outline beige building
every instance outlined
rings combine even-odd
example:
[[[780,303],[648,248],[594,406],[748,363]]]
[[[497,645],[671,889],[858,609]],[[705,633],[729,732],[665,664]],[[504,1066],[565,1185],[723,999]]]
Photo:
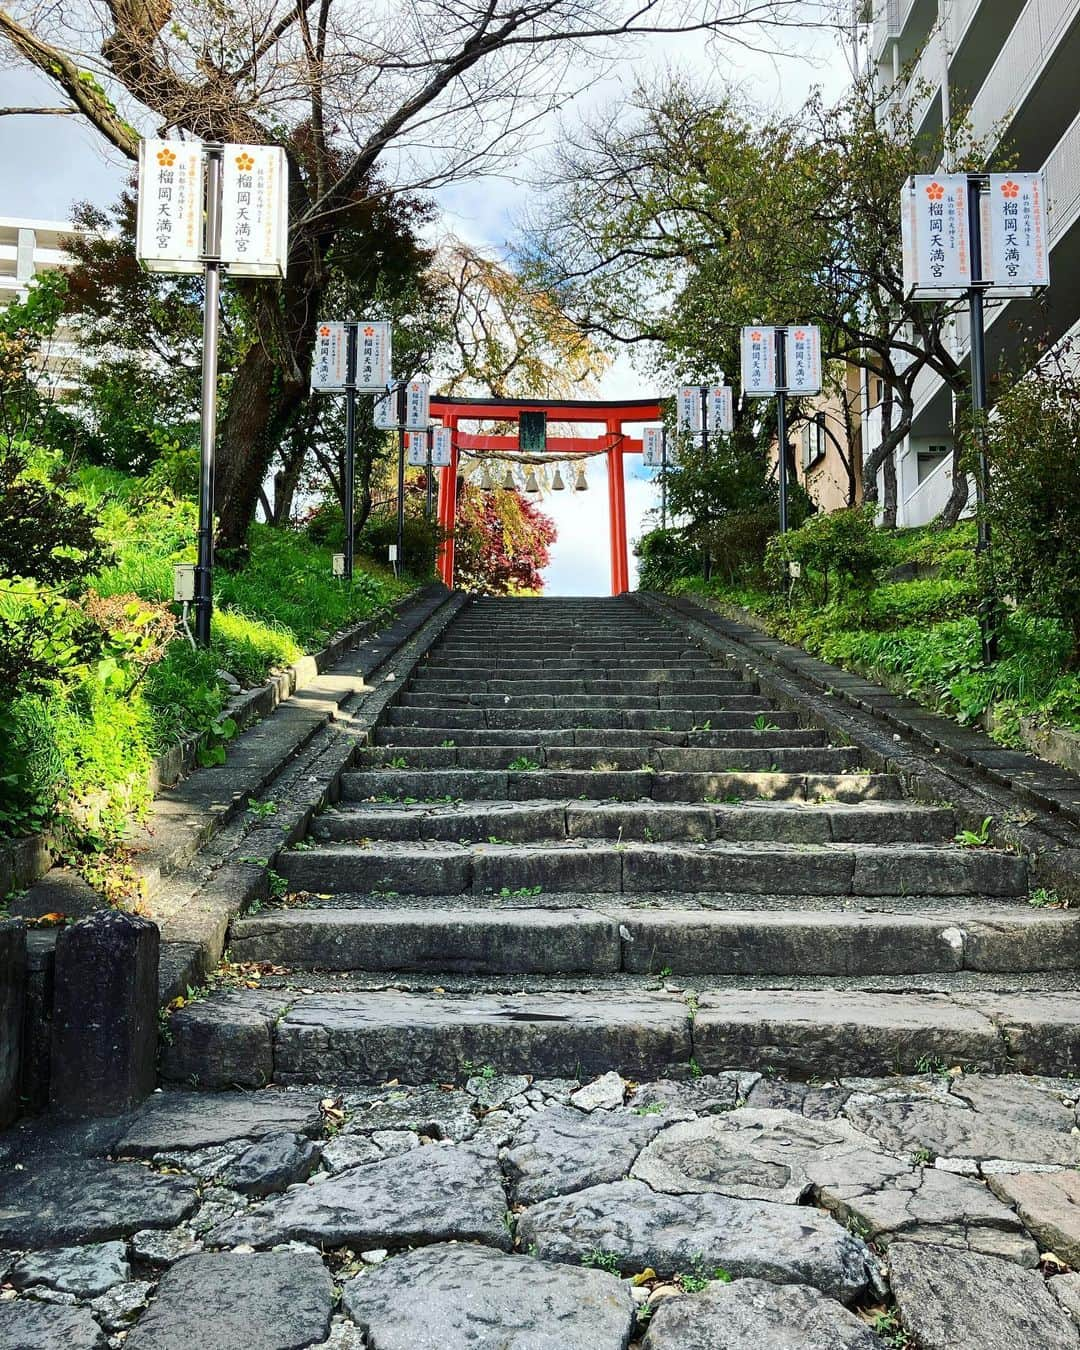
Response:
[[[24,301],[36,279],[50,272],[67,269],[72,265],[72,259],[62,246],[64,238],[77,232],[76,227],[69,222],[40,220],[14,217],[0,217],[0,308]],[[63,399],[74,391],[73,371],[82,359],[74,330],[66,325],[59,329],[43,354],[42,379],[52,397]]]

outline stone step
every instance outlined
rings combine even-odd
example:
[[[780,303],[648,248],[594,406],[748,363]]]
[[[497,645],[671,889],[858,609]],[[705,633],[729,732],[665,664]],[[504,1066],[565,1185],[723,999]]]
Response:
[[[817,729],[759,729],[753,727],[722,731],[675,731],[585,728],[555,729],[531,729],[527,733],[491,728],[470,727],[449,731],[444,727],[424,727],[388,725],[378,727],[373,734],[374,744],[386,746],[427,746],[447,748],[448,740],[457,748],[469,746],[505,746],[519,742],[542,746],[581,746],[641,751],[657,747],[709,747],[718,749],[803,748],[822,747],[828,742],[825,733]]]
[[[995,972],[1075,970],[1080,955],[1080,918],[1071,912],[982,905],[908,913],[819,911],[789,912],[685,909],[559,908],[335,908],[279,910],[234,921],[229,940],[233,959],[299,969],[420,972],[494,975],[587,973],[598,976],[623,971],[635,974],[768,976],[887,975],[972,971]]]
[[[569,837],[637,840],[755,840],[794,843],[858,842],[871,843],[946,842],[956,830],[954,813],[949,809],[903,803],[838,804],[758,802],[735,805],[540,801],[517,803],[475,801],[446,806],[376,804],[364,807],[346,804],[314,819],[311,837],[324,841],[394,840],[531,842]]]
[[[408,685],[411,691],[444,694],[461,694],[482,693],[509,694],[518,697],[533,693],[554,695],[559,698],[582,694],[617,695],[636,694],[649,696],[691,694],[696,696],[759,692],[755,682],[741,680],[737,677],[719,679],[703,677],[695,680],[650,681],[635,679],[602,680],[596,679],[541,679],[526,675],[509,678],[495,678],[476,680],[465,678],[442,679],[422,674],[415,675]]]
[[[761,719],[782,729],[798,727],[798,717],[793,713],[770,709],[765,713],[753,710],[714,713],[704,719],[698,713],[667,710],[600,709],[577,709],[573,718],[574,728],[604,730],[638,730],[689,731],[707,726],[714,731],[750,729]],[[452,728],[467,727],[512,730],[564,730],[570,720],[563,710],[554,708],[530,709],[500,707],[486,708],[456,706],[451,708],[395,706],[388,709],[386,725],[432,728]]]
[[[402,706],[449,708],[464,706],[491,707],[514,707],[520,709],[559,709],[564,716],[564,724],[573,724],[574,715],[580,710],[598,709],[661,710],[700,712],[699,722],[710,721],[716,714],[731,711],[768,712],[771,707],[770,700],[754,693],[694,694],[613,694],[609,695],[578,693],[564,697],[527,691],[517,695],[484,692],[447,694],[415,692],[407,688],[399,698]]]
[[[479,657],[466,661],[459,658],[447,658],[437,654],[425,658],[419,667],[422,672],[443,677],[452,676],[485,677],[545,675],[551,678],[621,678],[631,673],[636,678],[666,680],[674,676],[692,678],[703,671],[715,676],[729,670],[720,663],[711,663],[706,656],[696,660],[672,660],[658,666],[655,657],[622,656],[616,661],[606,662],[574,658],[519,657],[511,658],[496,653],[486,657]]]
[[[889,774],[742,773],[736,772],[699,773],[558,771],[554,770],[510,771],[476,769],[412,770],[374,769],[342,775],[342,797],[353,800],[381,799],[391,801],[508,800],[513,801],[570,797],[592,800],[611,799],[622,801],[650,799],[668,802],[736,801],[745,799],[782,800],[798,799],[848,802],[902,798],[900,778]]]
[[[858,989],[738,987],[700,993],[691,1003],[678,994],[596,982],[589,992],[420,994],[385,989],[302,994],[290,989],[219,992],[173,1013],[162,1065],[164,1079],[208,1089],[281,1083],[425,1083],[463,1080],[477,1070],[587,1079],[613,1069],[637,1081],[733,1069],[762,1070],[798,1078],[885,1075],[925,1070],[927,1064],[976,1070],[1073,1075],[1080,1067],[1080,995],[1073,993],[948,993],[950,976],[941,976],[942,992],[871,992]]]
[[[540,891],[607,893],[708,891],[872,896],[889,894],[1019,896],[1028,892],[1027,861],[1008,852],[927,845],[789,845],[756,841],[688,843],[676,848],[664,843],[573,841],[534,845],[379,841],[361,845],[333,842],[309,852],[282,852],[276,865],[293,890],[319,893],[362,892],[402,893],[411,895]]]
[[[641,770],[672,773],[723,772],[765,772],[842,774],[859,766],[860,752],[854,747],[819,748],[815,747],[711,748],[638,745],[622,749],[599,745],[547,746],[522,740],[508,745],[447,745],[423,746],[379,745],[362,747],[357,753],[357,763],[364,768],[430,769],[457,768],[535,770],[628,771]]]

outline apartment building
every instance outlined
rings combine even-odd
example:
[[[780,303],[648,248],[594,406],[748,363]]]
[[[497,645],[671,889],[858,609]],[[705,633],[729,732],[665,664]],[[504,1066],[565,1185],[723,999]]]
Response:
[[[1051,286],[1043,297],[995,302],[987,307],[987,357],[991,392],[998,372],[1017,370],[1032,332],[1052,343],[1080,329],[1080,0],[873,0],[872,55],[882,89],[893,87],[909,73],[898,94],[912,109],[919,131],[938,130],[952,109],[967,108],[975,138],[985,140],[1017,170],[1044,170],[1049,223]],[[924,524],[937,516],[950,491],[953,410],[949,393],[939,378],[924,370],[916,386],[916,414],[911,436],[898,455],[899,524]],[[866,390],[864,444],[876,444],[879,401],[873,388]],[[956,356],[968,361],[969,330],[966,311],[957,315],[952,338]]]
[[[13,217],[0,217],[0,309],[25,300],[35,280],[45,273],[70,268],[72,261],[63,246],[64,238],[78,232],[71,222],[41,220]],[[75,332],[66,325],[59,329],[43,353],[42,378],[53,398],[66,398],[76,388],[72,377],[74,368],[83,357],[80,353]]]

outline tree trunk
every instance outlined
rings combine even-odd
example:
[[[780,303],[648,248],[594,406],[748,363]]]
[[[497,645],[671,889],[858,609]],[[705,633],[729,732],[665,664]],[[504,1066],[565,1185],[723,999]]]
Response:
[[[963,446],[955,441],[952,456],[952,483],[949,497],[939,518],[939,522],[942,527],[955,525],[968,502],[969,494],[968,476],[962,465]]]
[[[881,524],[883,528],[895,529],[897,524],[898,499],[897,484],[897,471],[895,451],[895,445],[886,455],[882,463],[884,495],[882,506],[882,517]]]

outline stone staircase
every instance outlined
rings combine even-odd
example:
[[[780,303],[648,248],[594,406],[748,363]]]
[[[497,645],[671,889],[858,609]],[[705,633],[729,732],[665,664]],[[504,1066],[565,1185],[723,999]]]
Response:
[[[579,1078],[614,1068],[632,1078],[688,1075],[733,1067],[782,1071],[797,1077],[910,1070],[933,1064],[1056,1072],[1073,1068],[1072,999],[1054,1030],[1017,1002],[1017,991],[1065,988],[1080,954],[1080,929],[1072,912],[1029,907],[1027,861],[986,847],[959,847],[952,809],[908,800],[897,777],[867,770],[857,747],[829,743],[825,732],[778,708],[684,633],[629,597],[615,600],[478,600],[468,605],[432,647],[342,781],[341,802],[314,820],[310,838],[278,860],[289,895],[231,924],[231,960],[265,964],[260,989],[222,991],[174,1015],[165,1076],[206,1086],[291,1082],[452,1081],[478,1067]]]

